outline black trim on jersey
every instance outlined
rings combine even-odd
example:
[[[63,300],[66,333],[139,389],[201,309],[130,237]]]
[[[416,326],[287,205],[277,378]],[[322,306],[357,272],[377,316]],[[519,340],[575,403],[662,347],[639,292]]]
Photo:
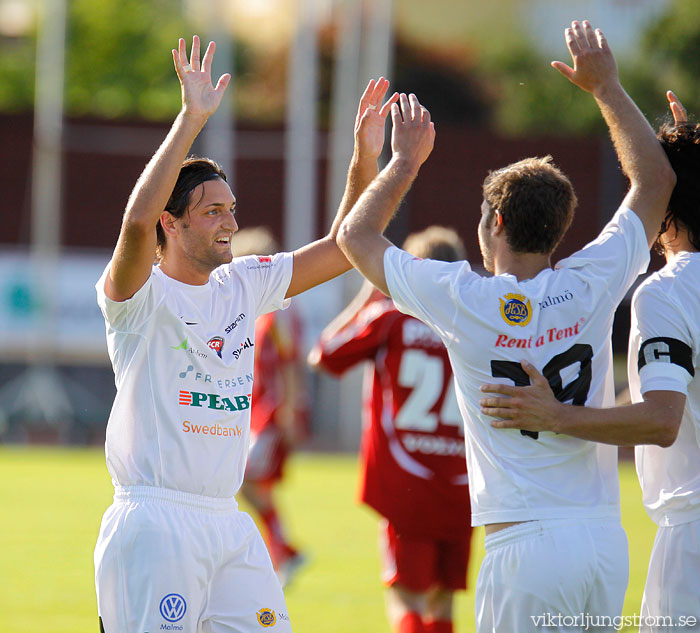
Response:
[[[99,622],[99,627],[100,633],[105,633],[105,631],[103,625],[102,618],[98,616]]]
[[[685,369],[694,378],[695,372],[692,359],[692,348],[685,343],[677,339],[665,337],[656,337],[647,340],[642,343],[638,356],[638,370],[641,371],[642,367],[652,362],[663,362],[672,363]]]

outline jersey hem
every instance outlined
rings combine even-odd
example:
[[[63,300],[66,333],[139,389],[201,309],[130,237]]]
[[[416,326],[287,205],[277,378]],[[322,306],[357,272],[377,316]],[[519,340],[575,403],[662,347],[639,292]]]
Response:
[[[521,510],[506,510],[472,513],[472,527],[498,523],[525,521],[537,521],[553,519],[582,519],[621,518],[620,506],[616,505],[601,506],[581,508],[569,507],[556,507]]]

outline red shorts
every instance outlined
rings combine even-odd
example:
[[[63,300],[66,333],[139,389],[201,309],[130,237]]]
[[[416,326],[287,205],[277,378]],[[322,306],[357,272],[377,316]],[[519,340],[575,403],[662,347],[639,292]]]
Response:
[[[248,459],[245,474],[246,481],[258,483],[272,483],[281,479],[288,452],[283,439],[281,431],[275,426],[268,426],[258,434],[251,432]]]
[[[434,587],[454,591],[467,589],[467,572],[471,535],[471,526],[465,526],[457,540],[438,540],[402,536],[387,519],[380,521],[379,531],[380,553],[383,583],[388,586],[398,584],[410,591],[424,592]]]

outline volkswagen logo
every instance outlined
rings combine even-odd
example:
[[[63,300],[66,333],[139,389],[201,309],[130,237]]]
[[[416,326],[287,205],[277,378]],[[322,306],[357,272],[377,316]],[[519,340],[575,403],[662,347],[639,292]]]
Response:
[[[160,612],[164,619],[170,622],[176,622],[182,619],[185,614],[187,606],[183,597],[175,593],[167,594],[161,601],[160,606]]]

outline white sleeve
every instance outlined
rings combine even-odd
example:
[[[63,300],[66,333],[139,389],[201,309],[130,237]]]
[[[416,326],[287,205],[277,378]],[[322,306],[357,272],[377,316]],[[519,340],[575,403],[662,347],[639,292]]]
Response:
[[[256,302],[256,317],[286,307],[290,304],[290,300],[285,300],[285,296],[289,287],[293,271],[293,253],[279,253],[271,256],[247,256],[234,259],[229,266],[232,273],[241,276],[250,287]]]
[[[592,288],[600,288],[602,292],[607,292],[612,303],[616,304],[620,302],[638,275],[646,271],[650,260],[649,248],[643,224],[637,215],[630,208],[620,207],[613,217],[603,229],[598,237],[579,251],[556,264],[555,269],[566,268],[582,271]]]
[[[630,350],[630,353],[637,353],[637,367],[639,375],[641,393],[657,390],[677,391],[687,395],[687,388],[694,376],[695,371],[693,361],[694,353],[692,335],[677,305],[658,288],[653,285],[641,287],[633,299],[632,309],[639,331],[640,348],[636,350]]]
[[[392,245],[384,252],[384,272],[390,294],[398,310],[417,318],[435,330],[446,344],[450,343],[454,335],[453,326],[457,313],[455,286],[458,278],[465,272],[472,274],[468,263],[464,261],[451,263],[429,259],[421,260]]]
[[[99,306],[109,327],[117,332],[136,332],[140,330],[164,299],[165,295],[163,286],[159,278],[153,271],[141,288],[130,298],[122,302],[114,301],[107,296],[104,291],[105,281],[110,269],[112,262],[110,261],[96,284],[97,300]]]

